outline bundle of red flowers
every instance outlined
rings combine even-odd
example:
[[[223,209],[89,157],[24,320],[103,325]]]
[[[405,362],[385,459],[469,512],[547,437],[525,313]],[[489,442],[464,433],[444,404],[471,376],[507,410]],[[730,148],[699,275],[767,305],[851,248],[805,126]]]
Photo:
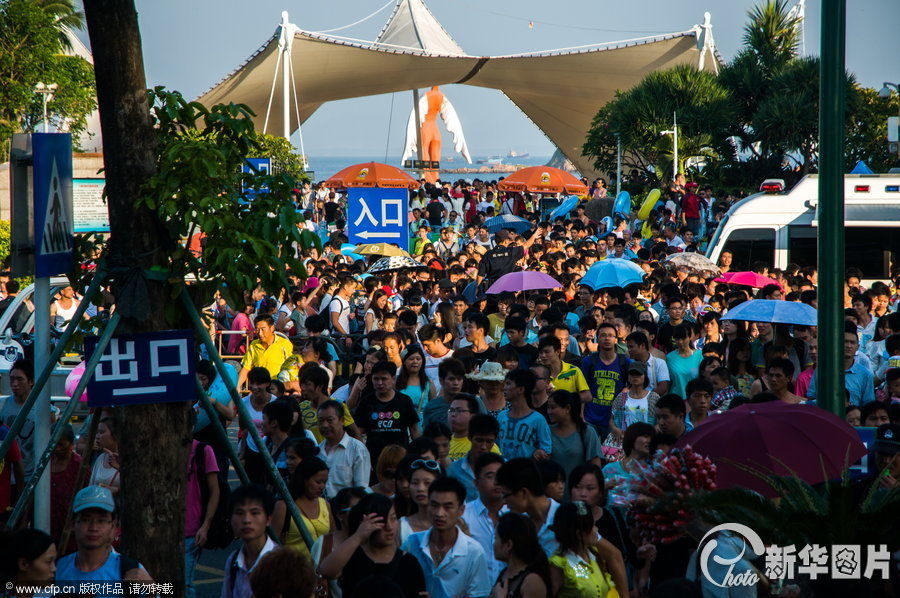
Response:
[[[681,449],[674,449],[666,455],[658,455],[635,484],[634,491],[637,496],[631,511],[643,541],[653,543],[667,543],[678,539],[694,519],[694,514],[688,510],[687,499],[696,491],[710,491],[716,488],[716,467],[709,458],[696,454],[689,445]]]

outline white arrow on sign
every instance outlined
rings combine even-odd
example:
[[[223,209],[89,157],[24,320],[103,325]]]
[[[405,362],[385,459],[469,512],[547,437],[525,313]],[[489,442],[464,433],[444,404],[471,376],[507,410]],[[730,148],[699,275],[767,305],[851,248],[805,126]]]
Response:
[[[375,237],[380,238],[400,238],[401,234],[400,232],[378,232],[365,231],[357,233],[357,236],[364,239],[367,239]]]

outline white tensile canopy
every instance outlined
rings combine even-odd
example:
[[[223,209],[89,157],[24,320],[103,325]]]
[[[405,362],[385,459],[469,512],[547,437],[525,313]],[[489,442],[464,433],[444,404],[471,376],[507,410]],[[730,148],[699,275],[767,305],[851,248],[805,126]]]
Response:
[[[498,89],[520,108],[585,176],[597,176],[590,161],[580,153],[585,137],[597,110],[612,98],[617,90],[628,90],[650,72],[684,64],[716,72],[720,60],[715,50],[708,12],[704,23],[682,32],[592,46],[510,56],[480,57],[467,55],[445,30],[421,0],[398,0],[392,15],[375,42],[370,42],[302,30],[284,20],[272,36],[242,65],[197,100],[207,105],[225,102],[245,103],[257,114],[255,124],[270,131],[294,131],[324,102],[451,84],[462,84]],[[274,92],[280,54],[286,54],[297,93],[288,110],[283,110],[284,96]],[[286,113],[290,122],[284,127]]]

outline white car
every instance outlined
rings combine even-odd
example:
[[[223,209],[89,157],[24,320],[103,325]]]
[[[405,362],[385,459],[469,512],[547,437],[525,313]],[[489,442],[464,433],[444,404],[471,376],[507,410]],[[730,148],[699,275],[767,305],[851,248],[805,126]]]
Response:
[[[33,297],[34,293],[34,283],[20,290],[13,301],[0,317],[0,395],[8,395],[10,391],[7,373],[16,360],[25,357],[24,346],[30,344],[34,331],[35,319]],[[68,400],[65,391],[65,379],[78,362],[71,364],[58,364],[50,379],[50,393],[52,402],[63,402]],[[51,297],[64,287],[70,285],[66,277],[52,277],[51,282]]]

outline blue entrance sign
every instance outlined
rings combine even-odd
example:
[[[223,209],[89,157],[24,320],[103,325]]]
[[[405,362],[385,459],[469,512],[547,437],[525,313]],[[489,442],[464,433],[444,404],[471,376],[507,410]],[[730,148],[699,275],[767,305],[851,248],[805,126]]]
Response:
[[[271,158],[248,158],[242,166],[242,172],[246,174],[256,175],[254,174],[267,175],[271,173]],[[268,192],[268,186],[261,186],[258,190],[251,187],[244,187],[242,190],[245,200],[250,201],[254,199],[258,192]]]
[[[73,268],[74,223],[72,201],[72,148],[71,135],[67,133],[34,133],[32,137],[33,163],[35,270],[35,277],[47,277],[70,272]]]
[[[194,336],[192,330],[175,330],[117,336],[111,339],[88,385],[88,407],[96,407],[186,401],[195,400],[195,363]],[[85,339],[85,359],[89,360],[95,349],[99,337],[91,336]]]
[[[865,456],[856,463],[851,465],[849,471],[851,478],[856,478],[877,473],[877,468],[875,462],[875,456],[872,449],[875,439],[875,434],[876,428],[872,427],[854,427],[860,439],[869,451],[868,455]]]
[[[395,244],[408,252],[409,246],[408,221],[409,203],[409,192],[404,188],[375,188],[349,188],[348,193],[347,226],[349,242],[355,244],[385,242]]]

